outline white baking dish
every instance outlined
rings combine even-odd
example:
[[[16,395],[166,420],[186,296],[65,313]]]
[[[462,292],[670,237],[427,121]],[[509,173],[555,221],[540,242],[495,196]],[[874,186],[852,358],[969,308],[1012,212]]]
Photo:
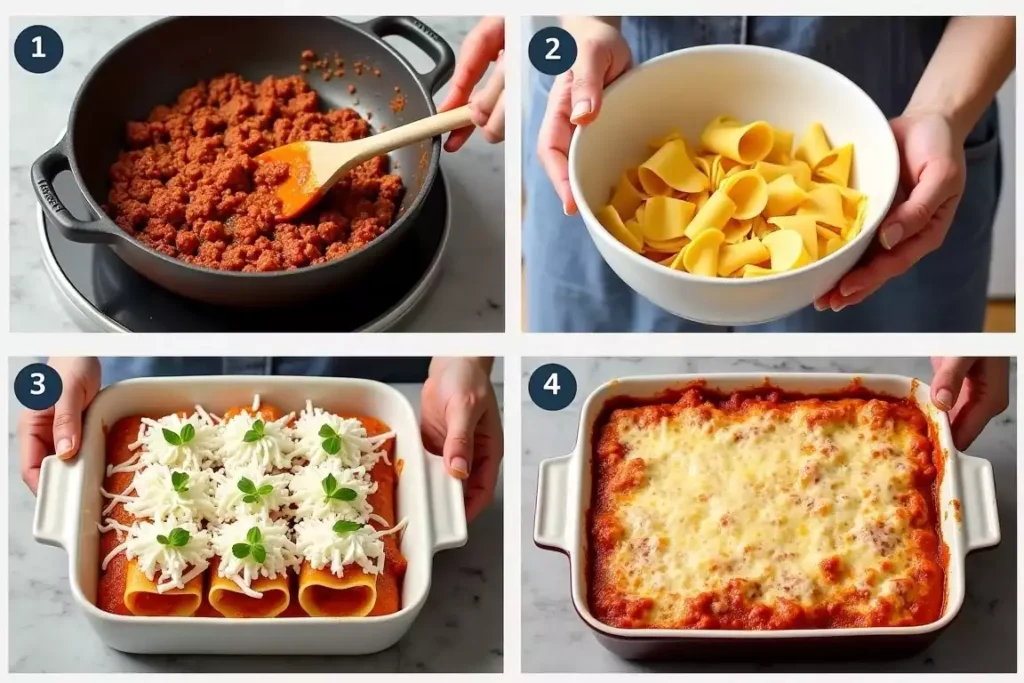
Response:
[[[627,658],[767,655],[780,656],[801,655],[800,649],[811,656],[850,649],[854,656],[870,656],[889,652],[899,655],[925,646],[957,615],[965,595],[964,558],[968,552],[1000,543],[1000,534],[992,469],[989,461],[960,453],[954,448],[947,416],[932,405],[928,386],[908,377],[886,375],[794,374],[724,374],[633,377],[609,381],[590,394],[582,408],[576,449],[568,455],[543,461],[540,466],[534,536],[537,546],[565,553],[570,558],[571,595],[573,606],[605,647]],[[766,382],[787,392],[822,393],[841,391],[856,379],[869,391],[914,400],[936,429],[945,471],[937,494],[941,536],[949,549],[945,603],[940,619],[930,624],[911,627],[782,630],[778,631],[626,629],[605,625],[590,613],[587,596],[587,513],[591,498],[591,462],[593,426],[607,400],[620,396],[649,397],[702,379],[710,389],[726,392],[760,386]]]
[[[87,411],[79,456],[69,463],[52,456],[43,460],[33,530],[37,542],[66,548],[73,596],[102,640],[112,648],[133,653],[219,654],[295,654],[356,655],[385,650],[404,635],[423,606],[430,588],[433,553],[465,545],[467,534],[462,485],[446,473],[441,458],[427,454],[422,447],[419,426],[410,403],[395,389],[379,382],[343,378],[238,376],[234,377],[186,377],[134,379],[103,389]],[[396,457],[403,462],[397,493],[397,516],[410,519],[400,546],[409,563],[402,590],[403,608],[396,614],[369,618],[327,618],[239,619],[119,616],[102,611],[95,604],[100,559],[98,554],[101,495],[105,461],[105,430],[121,418],[138,414],[163,415],[198,403],[213,412],[251,403],[254,393],[287,411],[303,407],[307,399],[332,411],[369,415],[385,421],[396,433]]]

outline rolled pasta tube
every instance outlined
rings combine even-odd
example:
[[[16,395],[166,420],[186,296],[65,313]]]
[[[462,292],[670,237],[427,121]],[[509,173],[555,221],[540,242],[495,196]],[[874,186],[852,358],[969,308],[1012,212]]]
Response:
[[[771,152],[774,145],[773,128],[763,120],[744,125],[729,117],[721,116],[716,118],[702,131],[700,139],[703,147],[739,163],[750,165],[762,160]]]
[[[681,192],[699,192],[708,188],[708,178],[697,169],[687,151],[685,142],[681,140],[673,140],[668,142],[639,167],[638,173],[641,186],[648,195],[669,195],[672,189]]]
[[[316,570],[307,562],[303,562],[300,569],[298,581],[298,599],[301,606],[308,615],[316,617],[362,617],[370,614],[377,600],[377,575],[366,572],[357,565],[349,565],[342,577],[337,577],[330,571],[329,566]]]
[[[633,216],[638,208],[646,200],[646,196],[638,188],[639,181],[637,177],[635,184],[630,176],[637,173],[628,171],[621,176],[614,192],[610,203],[615,209],[620,217]]]
[[[735,244],[744,240],[752,231],[754,220],[743,220],[731,219],[723,229],[726,244]]]
[[[753,265],[770,260],[770,255],[766,247],[756,237],[736,244],[723,244],[718,255],[718,275],[724,277],[728,276],[746,265]]]
[[[670,253],[674,254],[685,247],[689,243],[689,239],[685,237],[662,241],[645,241],[645,246],[655,251],[663,253]]]
[[[810,191],[807,198],[797,210],[797,215],[811,217],[818,222],[842,229],[846,227],[849,223],[843,211],[842,197],[839,188],[834,185],[822,185]]]
[[[721,230],[733,216],[737,206],[725,191],[719,190],[712,194],[702,208],[695,215],[685,230],[684,235],[693,241],[703,230],[712,229]]]
[[[672,267],[678,270],[680,265],[688,272],[692,274],[713,277],[717,276],[719,251],[724,239],[724,235],[720,229],[708,229],[701,232],[687,247],[683,249],[673,262]]]
[[[214,556],[209,571],[211,580],[208,596],[209,604],[224,617],[235,618],[268,618],[277,616],[286,610],[290,602],[290,591],[288,574],[281,574],[272,579],[265,577],[258,577],[251,582],[250,586],[252,590],[262,594],[259,598],[249,596],[230,578],[219,576],[218,571],[220,559]]]
[[[791,230],[796,232],[801,236],[806,250],[811,261],[817,260],[818,256],[818,238],[817,225],[813,218],[809,216],[781,216],[769,219],[769,223],[776,226],[782,230]]]
[[[829,163],[824,163],[815,170],[814,174],[822,178],[843,188],[848,187],[850,173],[852,164],[853,148],[852,144],[847,144],[833,151],[834,159]]]
[[[792,149],[794,138],[794,132],[773,127],[773,145],[771,150],[764,160],[765,161],[780,164],[789,164],[792,159]]]
[[[813,172],[822,166],[830,165],[836,158],[825,133],[824,129],[820,123],[816,122],[811,124],[796,150],[794,155],[796,159],[807,163]]]
[[[765,213],[771,216],[778,216],[788,214],[798,208],[801,203],[807,199],[808,193],[798,185],[792,174],[787,174],[779,177],[767,184],[768,197],[765,209]]]
[[[782,229],[766,235],[762,242],[769,252],[771,263],[771,270],[777,272],[786,272],[807,265],[811,260],[805,248],[802,236],[794,230]]]
[[[139,568],[135,559],[128,562],[125,578],[124,602],[129,612],[137,616],[176,616],[183,617],[192,616],[199,608],[202,602],[204,580],[202,574],[196,576],[186,583],[184,588],[171,588],[162,593],[158,589],[156,582],[147,578]]]
[[[642,241],[627,228],[624,224],[618,213],[613,206],[607,205],[598,210],[597,217],[599,221],[612,236],[630,249],[635,252],[641,252],[643,245]]]
[[[663,241],[682,238],[697,208],[691,203],[683,200],[661,196],[655,196],[648,200],[645,207],[644,222],[641,226],[644,241]]]
[[[761,213],[766,207],[769,196],[766,182],[762,176],[754,171],[750,170],[736,173],[724,179],[718,190],[726,193],[734,204],[733,218],[741,220],[748,220]]]
[[[747,264],[742,269],[742,278],[748,278],[761,277],[774,274],[774,270],[755,265]]]

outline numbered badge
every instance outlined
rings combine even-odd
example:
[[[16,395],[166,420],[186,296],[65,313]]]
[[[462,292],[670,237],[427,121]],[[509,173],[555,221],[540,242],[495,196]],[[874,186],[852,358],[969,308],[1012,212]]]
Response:
[[[545,410],[552,411],[559,411],[569,406],[575,398],[577,391],[577,380],[569,369],[559,364],[546,364],[534,371],[529,380],[529,394],[535,405]]]
[[[17,400],[25,407],[32,410],[45,410],[55,405],[61,396],[63,388],[61,378],[55,370],[46,364],[36,363],[27,366],[20,371],[15,379],[14,390]]]
[[[547,27],[539,31],[531,38],[528,48],[529,58],[534,68],[547,75],[557,76],[571,69],[577,56],[577,46],[571,34],[560,27]]]
[[[23,30],[16,39],[14,47],[14,55],[17,62],[23,69],[32,73],[39,74],[47,73],[56,68],[62,59],[64,51],[63,42],[57,32],[47,26],[37,25]]]

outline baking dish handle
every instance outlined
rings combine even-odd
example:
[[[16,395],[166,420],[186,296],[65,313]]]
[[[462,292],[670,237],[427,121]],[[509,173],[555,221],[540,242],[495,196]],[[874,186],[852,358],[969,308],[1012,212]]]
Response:
[[[962,486],[961,503],[968,552],[997,545],[1001,540],[996,493],[992,466],[988,460],[960,453],[959,457],[960,467],[960,478]]]
[[[58,225],[64,235],[71,241],[82,243],[111,243],[119,240],[120,236],[112,232],[108,225],[102,220],[81,221],[75,218],[59,199],[53,185],[54,180],[59,173],[70,169],[70,161],[66,152],[66,136],[53,147],[43,154],[32,164],[30,172],[32,184],[40,205],[49,220]]]
[[[433,552],[437,552],[460,547],[466,544],[468,537],[462,482],[449,474],[446,470],[442,457],[427,453],[427,471],[433,533]]]
[[[426,53],[434,62],[434,67],[427,73],[421,74],[412,69],[418,79],[432,96],[450,79],[454,71],[456,59],[454,51],[440,35],[418,19],[408,16],[381,16],[367,23],[368,30],[382,39],[387,36],[398,36],[406,39]]]
[[[72,507],[69,503],[74,499],[72,493],[75,489],[74,479],[81,469],[80,457],[68,462],[60,460],[55,454],[44,458],[41,464],[33,526],[33,535],[37,542],[67,549],[76,531],[73,529],[74,519]]]
[[[572,455],[542,461],[539,470],[534,535],[535,544],[543,548],[569,552],[568,531],[569,467]]]

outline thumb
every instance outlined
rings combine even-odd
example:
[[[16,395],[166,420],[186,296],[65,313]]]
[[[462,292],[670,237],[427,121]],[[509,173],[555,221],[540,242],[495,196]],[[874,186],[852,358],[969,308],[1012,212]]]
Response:
[[[64,386],[62,394],[54,407],[53,422],[53,441],[57,456],[63,460],[71,459],[76,455],[81,444],[82,420],[82,414],[91,397],[86,396],[88,388],[86,379],[78,374],[63,378]]]
[[[479,403],[468,398],[452,400],[446,412],[446,431],[443,449],[443,459],[449,474],[459,479],[467,479],[472,469],[474,454],[474,433],[480,418]]]
[[[608,50],[590,46],[588,50],[584,43],[571,70],[572,77],[571,96],[572,106],[570,120],[573,124],[584,125],[593,121],[600,110],[606,75],[611,65],[611,57]]]
[[[940,409],[947,412],[955,406],[964,381],[970,369],[977,360],[972,357],[946,357],[938,361],[931,387],[932,402]]]

